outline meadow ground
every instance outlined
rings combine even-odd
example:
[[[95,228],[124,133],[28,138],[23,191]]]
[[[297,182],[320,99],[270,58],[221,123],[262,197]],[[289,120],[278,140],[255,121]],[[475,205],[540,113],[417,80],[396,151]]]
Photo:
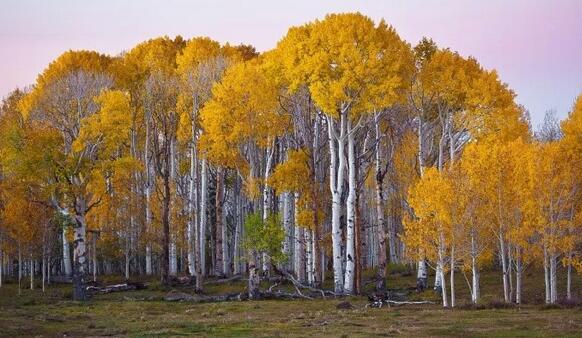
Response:
[[[573,304],[550,306],[543,305],[543,284],[538,272],[531,272],[526,275],[524,296],[528,303],[520,307],[506,306],[499,301],[501,291],[498,271],[483,272],[483,304],[477,307],[466,306],[469,295],[464,277],[460,274],[457,284],[459,306],[454,309],[442,309],[438,303],[433,305],[409,305],[378,309],[366,307],[366,297],[351,297],[343,299],[241,301],[197,304],[185,302],[167,302],[162,299],[171,288],[161,287],[157,281],[150,281],[147,290],[121,292],[95,296],[86,303],[70,302],[71,285],[51,285],[44,294],[39,288],[32,290],[24,289],[19,297],[17,284],[9,283],[0,288],[0,336],[169,336],[261,336],[269,337],[288,336],[295,337],[322,336],[345,337],[392,336],[505,336],[509,337],[582,336],[582,306]],[[388,279],[391,288],[403,291],[414,284],[414,276],[408,272],[394,269]],[[244,290],[244,280],[227,284],[207,285],[205,293],[216,294],[240,291]],[[438,300],[438,296],[431,290],[421,293],[409,293],[408,300]],[[577,276],[574,282],[575,296],[579,298],[582,287],[582,279]],[[353,309],[337,309],[337,304],[347,300],[353,305]],[[179,292],[191,292],[190,287],[178,287]],[[115,282],[118,277],[108,277],[106,282]]]

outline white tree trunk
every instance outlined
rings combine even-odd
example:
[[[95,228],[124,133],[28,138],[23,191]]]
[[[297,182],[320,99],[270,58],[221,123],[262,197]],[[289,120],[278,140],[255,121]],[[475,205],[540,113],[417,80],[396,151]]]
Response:
[[[172,276],[176,276],[177,274],[177,254],[176,241],[174,233],[171,233],[170,235],[169,256],[170,260],[169,269],[169,275]]]
[[[291,235],[293,223],[293,217],[292,198],[290,192],[284,192],[281,197],[283,201],[283,221],[285,236],[283,244],[283,252],[289,259],[291,256]],[[288,264],[285,270],[289,269]]]
[[[34,288],[34,272],[35,274],[34,265],[34,261],[31,253],[31,257],[29,262],[30,266],[30,290],[33,290]]]
[[[544,263],[543,261],[544,267],[544,273],[545,293],[545,303],[548,304],[551,302],[550,291],[550,279],[549,266],[549,262],[547,250],[547,249],[544,243]]]
[[[268,180],[270,173],[273,161],[275,150],[274,146],[269,146],[266,151],[267,152],[266,156],[267,156],[263,180],[263,192],[262,209],[263,213],[262,218],[265,223],[270,212],[271,194],[271,190],[268,184]],[[268,255],[264,252],[262,255],[262,270],[264,273],[268,273],[270,269],[270,264]]]
[[[348,121],[348,191],[348,195],[346,203],[347,217],[346,242],[346,262],[344,288],[344,293],[351,294],[354,290],[355,258],[355,223],[356,179],[356,170],[355,141],[355,131],[351,129],[351,123]]]
[[[203,277],[206,273],[206,239],[207,217],[207,207],[208,209],[207,200],[208,193],[207,178],[207,163],[205,158],[202,161],[201,173],[201,177],[200,208],[200,223],[199,232],[200,254],[200,266]]]
[[[196,153],[194,145],[195,140],[194,127],[192,127],[192,132],[193,134],[190,147],[190,168],[189,185],[188,206],[187,241],[187,248],[188,268],[190,276],[193,277],[196,275],[196,270],[195,263],[196,258],[195,247],[197,218],[197,212],[196,208],[197,204],[196,196],[197,190],[197,182]]]
[[[450,266],[450,293],[451,291],[450,300],[450,305],[451,307],[455,307],[455,301],[456,303],[455,294],[455,279],[454,281],[455,275],[455,249],[453,245],[451,248],[451,254],[450,261],[451,259]]]
[[[520,253],[516,258],[516,294],[515,298],[517,304],[521,304],[522,283],[522,268],[523,270],[521,257]]]
[[[343,284],[344,280],[343,276],[342,251],[342,234],[340,220],[342,208],[341,199],[343,191],[343,179],[345,168],[345,156],[344,152],[346,127],[345,126],[345,113],[341,113],[340,136],[336,137],[334,118],[327,116],[328,126],[330,157],[330,188],[332,196],[332,249],[334,277],[334,291],[337,293],[343,293]]]
[[[294,239],[294,270],[296,278],[301,282],[305,282],[305,248],[304,243],[303,228],[299,226],[298,221],[297,215],[299,210],[298,205],[299,194],[295,192],[294,196],[295,212],[294,222],[295,220]]]
[[[506,248],[505,245],[505,241],[502,235],[499,236],[500,246],[500,253],[499,253],[502,266],[502,278],[503,286],[504,300],[507,304],[510,301],[509,296],[508,269]]]
[[[479,272],[477,262],[477,254],[476,241],[473,230],[471,233],[471,256],[472,278],[472,303],[477,305],[480,295],[480,289]]]
[[[314,263],[313,250],[312,235],[311,230],[305,228],[303,232],[304,234],[304,238],[306,254],[306,261],[307,279],[308,285],[312,285],[314,281],[313,267]]]
[[[550,301],[553,305],[554,304],[556,303],[558,298],[557,287],[557,255],[553,254],[551,255],[550,256]]]
[[[150,128],[149,117],[146,113],[146,132],[144,146],[144,155],[145,177],[145,188],[144,186],[145,194],[145,229],[146,233],[151,231],[152,216],[151,207],[151,166],[149,162],[149,140]],[[152,249],[151,244],[149,238],[146,241],[146,275],[152,275]]]
[[[71,276],[72,274],[72,266],[69,243],[67,237],[67,231],[68,227],[64,226],[66,227],[63,227],[62,235],[63,249],[63,263],[64,271],[66,276]]]
[[[426,261],[423,259],[417,262],[417,287],[425,288],[427,287],[426,282],[428,277]]]
[[[436,290],[438,292],[443,287],[441,275],[442,273],[442,269],[441,265],[437,264],[435,275],[434,290]]]
[[[439,249],[439,258],[437,264],[437,273],[438,277],[440,280],[441,288],[440,286],[443,305],[443,307],[448,307],[449,305],[448,301],[446,284],[444,270],[444,259],[442,251],[442,249]]]

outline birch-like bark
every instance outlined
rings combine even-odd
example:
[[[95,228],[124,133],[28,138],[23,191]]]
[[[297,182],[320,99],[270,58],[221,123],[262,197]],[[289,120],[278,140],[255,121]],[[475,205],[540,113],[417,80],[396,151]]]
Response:
[[[176,234],[172,233],[170,234],[169,253],[169,275],[172,276],[177,276],[178,271],[176,270],[178,269],[177,264],[177,247],[175,235]]]
[[[572,298],[572,252],[568,253],[568,263],[566,281],[566,299],[571,300]],[[0,280],[0,286],[3,284]],[[0,271],[0,275],[3,274]],[[2,278],[1,275],[0,279]]]
[[[455,294],[455,279],[454,281],[455,275],[455,247],[453,246],[451,247],[450,260],[450,293],[451,291],[450,300],[450,305],[451,307],[455,307],[455,301],[456,303]]]
[[[471,230],[471,256],[472,278],[472,303],[477,305],[480,295],[480,289],[479,272],[477,262],[477,249],[476,245],[475,232]]]
[[[294,270],[297,280],[303,283],[305,280],[305,250],[304,243],[303,228],[299,226],[298,221],[298,204],[299,194],[295,193],[293,196],[295,208],[294,207],[295,212],[294,223],[295,221],[294,238]]]
[[[508,269],[506,247],[505,241],[503,237],[503,235],[499,235],[500,247],[500,254],[499,252],[502,268],[502,278],[503,286],[504,300],[507,304],[510,301],[509,296]]]
[[[418,153],[419,175],[422,179],[424,170],[423,145],[423,127],[424,127],[421,114],[419,114],[418,119]],[[426,261],[422,258],[417,264],[418,269],[417,272],[417,289],[422,290],[428,287],[428,275]],[[436,287],[436,280],[435,282],[435,289]],[[438,273],[435,275],[438,276]]]
[[[547,248],[545,242],[544,244],[544,248],[543,252],[544,256],[543,266],[544,270],[544,274],[545,294],[545,303],[548,304],[551,302],[550,291],[550,285],[549,262]]]
[[[419,290],[423,290],[427,288],[427,281],[428,277],[427,272],[427,267],[426,262],[423,258],[421,260],[417,262],[417,289]]]
[[[281,197],[283,201],[283,221],[285,236],[283,244],[283,252],[287,257],[291,258],[291,235],[293,223],[293,217],[292,210],[293,212],[291,193],[289,192],[284,192]],[[289,265],[288,263],[284,270],[289,270]]]
[[[196,235],[197,217],[198,213],[196,209],[197,203],[197,164],[195,144],[195,128],[192,122],[192,138],[190,142],[190,164],[189,187],[189,191],[187,209],[188,214],[187,235],[187,247],[188,269],[190,276],[193,277],[197,276],[196,271]]]
[[[87,299],[85,284],[86,285],[87,262],[86,253],[86,227],[85,214],[87,207],[85,199],[77,196],[75,204],[75,214],[74,219],[75,223],[74,230],[74,254],[73,285],[74,286],[73,299],[83,301]]]
[[[444,259],[443,236],[441,233],[441,243],[439,246],[438,252],[437,273],[438,278],[440,281],[440,289],[443,303],[443,307],[448,307],[449,305],[448,301],[446,283],[444,271]]]
[[[344,292],[347,294],[352,294],[354,290],[354,280],[355,258],[356,260],[354,243],[355,241],[355,227],[356,177],[356,168],[355,143],[355,131],[351,129],[351,124],[348,120],[347,124],[348,126],[348,179],[348,195],[346,203],[347,215],[346,244],[346,262],[344,288]]]
[[[223,168],[219,167],[217,169],[216,177],[215,212],[215,259],[215,275],[220,276],[224,276],[223,255],[224,250],[223,229],[223,212],[224,178],[224,172]]]
[[[554,305],[557,301],[558,296],[557,289],[557,255],[551,253],[550,258],[550,303]]]
[[[150,132],[150,123],[149,119],[150,117],[148,112],[146,112],[146,122],[145,120],[146,127],[144,147],[144,155],[145,177],[144,189],[145,193],[145,230],[147,234],[151,230],[152,219],[151,204],[151,168],[149,154]],[[146,268],[146,275],[152,275],[152,249],[149,237],[146,241],[146,254],[145,258]]]
[[[437,293],[440,292],[442,291],[440,290],[443,286],[441,275],[443,274],[442,267],[441,265],[437,264],[435,275],[434,289]]]
[[[200,181],[201,179],[200,206],[200,218],[199,237],[200,253],[199,251],[200,258],[199,263],[201,271],[201,275],[205,277],[206,271],[206,239],[207,217],[207,198],[208,194],[207,177],[207,162],[205,158],[202,161],[201,170],[201,174]]]
[[[34,272],[35,274],[34,267],[34,261],[32,255],[31,253],[29,263],[30,271],[29,275],[30,279],[30,290],[33,290],[34,288]]]
[[[66,276],[71,276],[72,274],[72,264],[71,259],[70,248],[69,243],[67,237],[67,231],[68,227],[66,225],[62,230],[63,255],[63,262],[64,272]]]
[[[517,304],[521,304],[522,284],[522,275],[523,277],[522,271],[523,269],[522,264],[521,253],[518,253],[517,257],[516,258],[516,293],[515,297],[516,301]]]
[[[375,143],[375,173],[376,213],[376,217],[377,221],[376,230],[378,241],[378,263],[376,279],[376,291],[384,291],[386,288],[386,267],[387,263],[386,246],[386,236],[384,216],[384,205],[383,182],[384,175],[381,168],[381,152],[379,120],[379,114],[375,113],[374,117],[375,133],[376,138]],[[395,243],[390,242],[391,252]],[[392,236],[390,236],[390,240],[392,240]]]
[[[303,234],[304,232],[304,239],[306,254],[305,252],[306,258],[307,281],[308,285],[312,285],[314,280],[313,267],[314,262],[313,251],[312,233],[310,229],[304,229]]]
[[[266,222],[270,211],[271,195],[271,190],[268,184],[268,180],[270,173],[274,157],[275,149],[274,145],[267,148],[267,156],[264,174],[263,181],[263,191],[262,210],[263,212],[262,217],[264,222]],[[270,264],[268,255],[265,253],[263,253],[262,258],[262,269],[263,273],[268,274],[270,270]]]
[[[329,138],[330,158],[330,188],[332,196],[332,249],[334,277],[334,291],[337,293],[343,293],[343,282],[342,249],[342,234],[340,221],[341,213],[341,198],[343,191],[343,179],[345,168],[345,157],[344,152],[346,128],[345,123],[346,113],[342,111],[340,122],[340,135],[336,138],[335,123],[332,117],[327,116]]]

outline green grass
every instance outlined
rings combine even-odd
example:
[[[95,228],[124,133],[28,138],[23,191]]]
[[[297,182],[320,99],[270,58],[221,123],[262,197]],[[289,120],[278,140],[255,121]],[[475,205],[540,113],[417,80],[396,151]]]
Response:
[[[335,306],[344,299],[276,301],[252,301],[198,304],[165,302],[162,297],[171,289],[162,286],[156,281],[151,281],[147,290],[124,292],[96,296],[86,303],[69,301],[71,285],[51,285],[44,294],[40,289],[22,291],[19,297],[16,284],[7,284],[0,288],[0,335],[5,337],[38,335],[49,336],[193,336],[258,336],[267,337],[288,336],[303,337],[312,336],[357,337],[402,335],[407,336],[502,336],[511,337],[582,336],[582,307],[546,307],[535,300],[543,293],[543,280],[535,273],[531,271],[524,281],[525,296],[529,303],[520,307],[498,309],[486,306],[475,309],[461,306],[456,309],[443,309],[438,305],[406,306],[376,309],[367,308],[365,297],[348,297],[354,308],[350,310],[339,310]],[[483,272],[483,304],[499,300],[501,293],[499,272]],[[388,280],[390,287],[404,290],[414,285],[415,277],[402,267],[391,267]],[[205,292],[211,294],[240,291],[244,289],[244,280],[233,283],[207,286]],[[468,289],[462,275],[458,273],[457,298],[460,306],[469,299]],[[438,296],[431,290],[419,294],[411,293],[408,299],[432,299],[438,301]],[[582,281],[578,276],[573,286],[579,298]],[[107,282],[117,282],[119,277],[108,277]],[[374,273],[367,270],[363,276],[368,279]],[[191,288],[181,287],[182,292],[191,292]],[[561,283],[559,291],[565,291]]]

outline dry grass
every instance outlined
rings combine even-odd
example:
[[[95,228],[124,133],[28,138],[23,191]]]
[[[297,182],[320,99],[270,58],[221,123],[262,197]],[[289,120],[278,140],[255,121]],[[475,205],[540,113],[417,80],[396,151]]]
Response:
[[[531,302],[521,307],[497,308],[487,306],[488,302],[497,300],[500,292],[497,272],[483,273],[484,282],[493,284],[483,288],[485,305],[478,308],[462,307],[452,310],[444,310],[437,305],[423,306],[407,306],[377,309],[366,308],[366,298],[352,297],[348,299],[355,307],[350,310],[337,310],[336,306],[341,300],[252,301],[204,304],[172,303],[163,301],[162,297],[168,290],[153,281],[148,290],[96,296],[90,301],[83,304],[66,300],[70,295],[70,286],[51,286],[44,295],[40,290],[23,290],[22,296],[18,297],[15,283],[0,288],[0,336],[7,336],[161,336],[282,336],[301,337],[312,336],[357,337],[402,335],[407,336],[528,336],[582,336],[582,307],[545,307]],[[414,283],[414,276],[400,271],[389,279],[392,285],[404,289]],[[224,285],[217,285],[207,288],[207,292],[216,293],[236,291],[244,288],[244,281]],[[543,285],[538,285],[535,273],[526,284],[526,296],[534,301]],[[420,294],[411,294],[412,299],[439,299],[431,290]],[[459,279],[458,286],[460,302],[464,302],[468,295]],[[579,277],[575,281],[575,289],[580,290],[582,282]]]

